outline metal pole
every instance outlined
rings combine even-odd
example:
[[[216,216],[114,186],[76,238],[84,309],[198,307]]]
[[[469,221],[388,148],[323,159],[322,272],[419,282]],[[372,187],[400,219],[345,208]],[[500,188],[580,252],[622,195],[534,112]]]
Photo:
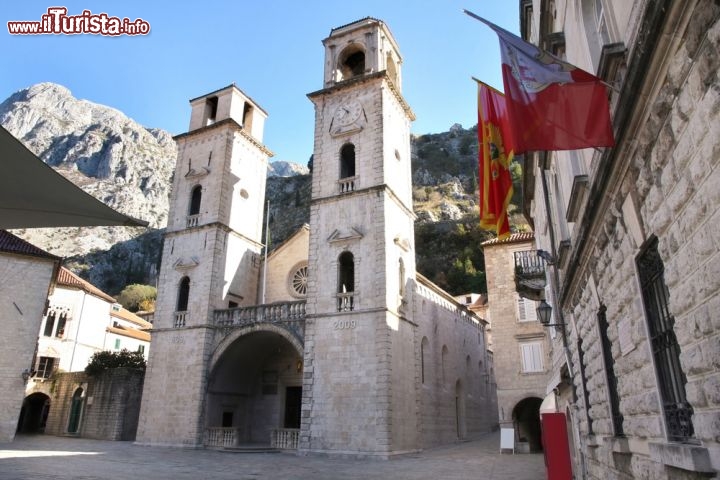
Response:
[[[262,296],[262,300],[261,304],[265,304],[266,300],[266,293],[267,271],[267,264],[269,244],[269,219],[270,203],[268,199],[267,203],[266,220],[265,250],[263,270],[263,285],[262,289],[263,291]]]

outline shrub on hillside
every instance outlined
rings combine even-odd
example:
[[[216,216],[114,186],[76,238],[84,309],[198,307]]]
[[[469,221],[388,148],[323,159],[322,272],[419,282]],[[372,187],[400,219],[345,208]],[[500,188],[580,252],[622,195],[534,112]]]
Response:
[[[125,287],[118,296],[117,299],[120,304],[131,312],[136,312],[141,309],[154,309],[154,302],[157,296],[157,289],[151,285],[132,284]]]

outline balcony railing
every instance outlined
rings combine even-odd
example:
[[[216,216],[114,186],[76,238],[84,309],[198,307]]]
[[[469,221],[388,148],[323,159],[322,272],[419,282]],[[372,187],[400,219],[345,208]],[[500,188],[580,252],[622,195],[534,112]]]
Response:
[[[186,322],[187,311],[176,311],[175,314],[174,321],[174,325],[173,323],[174,328],[180,328],[185,326]]]
[[[300,429],[282,428],[284,429],[276,429],[271,432],[271,447],[273,448],[289,450],[297,450],[298,446]]]
[[[241,429],[236,427],[208,427],[205,431],[204,445],[208,447],[223,448],[240,447]],[[280,429],[275,429],[271,431],[270,446],[272,448],[284,450],[297,450],[299,441],[299,429],[282,428]]]
[[[544,259],[537,254],[537,250],[514,252],[516,292],[522,297],[537,301],[544,298],[544,289],[546,285],[546,280],[545,271],[546,263]]]
[[[351,192],[355,190],[355,184],[356,176],[351,176],[353,177],[348,177],[338,180],[339,187],[340,193],[347,193]]]
[[[188,215],[187,217],[186,224],[186,228],[196,227],[198,224],[200,215],[198,214],[194,214],[196,215]]]
[[[306,300],[301,301],[276,303],[253,306],[219,310],[215,310],[214,315],[214,324],[223,327],[242,326],[259,323],[284,323],[305,321],[305,314]]]
[[[342,312],[353,311],[354,307],[354,292],[344,292],[342,293],[337,293],[337,311]]]
[[[205,446],[214,447],[229,447],[238,446],[240,437],[240,429],[235,427],[208,427],[205,432]]]

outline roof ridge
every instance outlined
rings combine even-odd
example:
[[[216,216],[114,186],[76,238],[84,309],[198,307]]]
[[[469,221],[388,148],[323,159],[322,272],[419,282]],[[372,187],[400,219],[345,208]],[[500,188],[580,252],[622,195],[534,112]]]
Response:
[[[52,254],[11,233],[6,230],[0,230],[0,252],[4,252],[46,258],[54,260],[60,260],[60,257]]]
[[[513,243],[525,241],[530,241],[535,239],[534,232],[516,232],[505,238],[504,239],[494,238],[481,243],[481,246],[497,245],[500,244]]]

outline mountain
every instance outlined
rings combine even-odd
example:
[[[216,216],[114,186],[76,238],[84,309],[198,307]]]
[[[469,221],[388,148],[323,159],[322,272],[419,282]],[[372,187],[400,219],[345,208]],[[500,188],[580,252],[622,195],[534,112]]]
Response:
[[[164,227],[167,221],[170,181],[176,159],[176,147],[171,135],[167,131],[145,128],[115,109],[75,98],[67,88],[53,83],[41,83],[14,93],[0,105],[0,124],[23,143],[41,159],[84,190],[114,208],[128,215],[148,221],[151,227],[158,228]],[[39,229],[18,230],[14,232],[26,240],[55,254],[63,256],[107,249],[117,243],[134,237],[144,230],[119,227],[95,227],[89,228]]]
[[[104,227],[14,230],[15,234],[52,253],[66,257],[66,266],[108,293],[115,295],[130,283],[155,283],[160,257],[163,229],[167,221],[171,177],[176,160],[176,146],[169,132],[142,126],[115,109],[74,98],[68,89],[57,84],[44,83],[16,92],[0,105],[0,123],[44,161],[82,188],[123,213],[150,221],[151,228]],[[453,294],[484,291],[484,261],[479,244],[492,236],[478,228],[477,183],[477,130],[454,124],[447,132],[411,136],[411,150],[414,210],[416,214],[417,270]],[[269,164],[266,195],[270,203],[270,226],[271,248],[278,245],[309,220],[311,185],[309,169],[297,163],[278,161]],[[511,227],[515,230],[528,228],[519,214],[511,215]],[[512,204],[518,205],[520,189],[518,182]],[[520,168],[517,164],[513,170],[514,179],[519,180]]]
[[[309,173],[309,169],[305,166],[296,163],[284,161],[273,161],[268,166],[268,177],[289,177],[299,175],[305,175]]]

